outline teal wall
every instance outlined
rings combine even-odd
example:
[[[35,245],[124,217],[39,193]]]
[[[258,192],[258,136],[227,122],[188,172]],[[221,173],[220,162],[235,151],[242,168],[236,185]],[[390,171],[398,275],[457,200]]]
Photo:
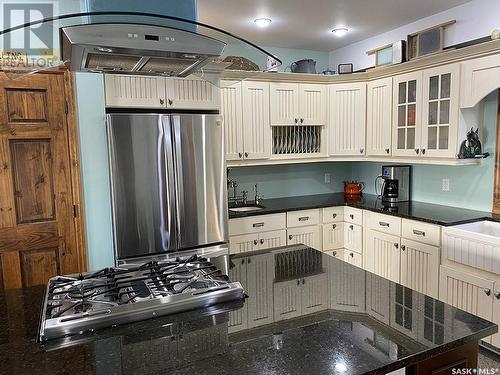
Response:
[[[483,99],[483,127],[482,131],[483,137],[483,152],[490,152],[490,157],[482,160],[480,165],[464,166],[447,166],[413,165],[412,196],[413,200],[487,211],[491,211],[492,207],[494,172],[497,111],[497,91]],[[351,178],[365,182],[367,186],[365,192],[374,193],[374,180],[381,172],[382,163],[362,162],[353,164]],[[450,191],[442,191],[442,181],[445,177],[450,180]]]
[[[245,167],[231,168],[229,179],[238,181],[238,193],[246,189],[249,193],[249,199],[253,201],[254,193],[254,185],[258,183],[259,194],[264,196],[264,198],[274,198],[295,196],[313,194],[319,194],[343,191],[343,181],[349,177],[351,173],[351,167],[350,163],[330,163],[293,164]],[[331,179],[331,183],[324,183],[324,173],[330,173]],[[232,192],[227,193],[231,196]]]

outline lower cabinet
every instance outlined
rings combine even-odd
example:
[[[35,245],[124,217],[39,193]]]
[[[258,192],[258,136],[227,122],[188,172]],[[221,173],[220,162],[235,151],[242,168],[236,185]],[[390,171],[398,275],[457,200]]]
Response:
[[[274,259],[273,254],[260,254],[249,257],[242,257],[231,259],[231,266],[229,276],[232,281],[239,281],[242,285],[249,297],[242,308],[229,313],[229,331],[233,332],[275,322],[274,321],[273,294],[273,281]]]
[[[258,250],[266,249],[276,247],[284,246],[287,244],[286,235],[286,230],[277,230],[275,231],[263,232],[259,233],[247,234],[234,236],[230,236],[229,243],[229,248],[230,254],[235,254]]]
[[[337,223],[323,224],[322,228],[323,250],[324,251],[332,250],[342,248],[344,247],[344,228],[345,222],[335,222]]]
[[[363,235],[362,226],[354,224],[345,223],[344,228],[344,247],[355,252],[362,252],[362,247]]]
[[[361,254],[357,252],[346,249],[338,249],[334,250],[331,250],[325,251],[325,253],[336,258],[344,261],[352,265],[362,268],[362,254]]]
[[[366,244],[364,254],[364,268],[369,271],[375,274],[396,282],[400,282],[400,254],[399,247],[400,237],[375,231],[370,229],[366,231]]]
[[[419,292],[430,296],[437,299],[439,294],[438,286],[439,278],[439,264],[440,260],[439,251],[439,247],[429,245],[406,239],[401,239],[400,246],[401,252],[400,284]]]
[[[317,275],[275,283],[274,286],[274,317],[275,321],[288,319],[328,309],[327,300],[327,273],[322,273]]]
[[[347,264],[343,262],[336,262],[332,261],[329,265],[328,282],[329,288],[328,292],[330,296],[330,308],[336,310],[355,312],[365,312],[365,303],[366,273],[360,269],[359,272],[353,272],[351,267]]]
[[[287,245],[299,244],[303,244],[318,250],[321,250],[321,242],[319,228],[318,224],[313,226],[307,226],[287,229]]]

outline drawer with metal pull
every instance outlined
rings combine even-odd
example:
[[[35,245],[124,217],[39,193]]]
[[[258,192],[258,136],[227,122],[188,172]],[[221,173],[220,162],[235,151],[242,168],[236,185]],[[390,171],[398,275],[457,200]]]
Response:
[[[350,223],[358,225],[363,225],[363,210],[356,208],[346,206],[345,208],[344,206],[344,221]]]
[[[255,233],[274,230],[285,229],[286,227],[286,213],[277,213],[279,214],[260,215],[241,218],[229,219],[229,235],[231,236],[243,234]]]
[[[436,246],[440,246],[441,240],[441,229],[439,225],[432,224],[423,222],[406,219],[402,219],[402,237],[416,241]]]
[[[342,222],[344,219],[344,206],[340,206],[336,207],[331,207],[323,208],[322,211],[322,219],[323,223],[338,222]]]
[[[320,209],[313,209],[311,210],[307,210],[295,211],[287,212],[287,228],[293,227],[297,227],[315,225],[319,224],[320,213]]]
[[[333,250],[325,251],[325,253],[336,258],[344,261],[358,267],[362,267],[362,254],[361,254],[357,252],[346,249],[336,249],[338,250]]]
[[[365,211],[365,222],[367,229],[372,229],[384,233],[391,234],[397,236],[401,236],[401,231],[402,219],[398,217],[373,212],[369,211]]]

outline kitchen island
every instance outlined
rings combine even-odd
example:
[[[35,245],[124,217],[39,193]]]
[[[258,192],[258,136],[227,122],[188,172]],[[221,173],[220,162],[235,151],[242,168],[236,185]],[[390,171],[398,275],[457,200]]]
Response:
[[[305,246],[291,246],[235,255],[231,257],[231,279],[240,281],[249,295],[245,301],[237,301],[197,310],[48,341],[41,345],[37,342],[38,324],[44,291],[43,287],[9,290],[0,294],[0,373],[19,374],[151,374],[160,373],[199,374],[298,374],[313,373],[382,374],[405,367],[408,373],[430,373],[431,369],[440,369],[441,373],[448,373],[452,367],[477,367],[478,340],[497,332],[497,325],[487,321]]]

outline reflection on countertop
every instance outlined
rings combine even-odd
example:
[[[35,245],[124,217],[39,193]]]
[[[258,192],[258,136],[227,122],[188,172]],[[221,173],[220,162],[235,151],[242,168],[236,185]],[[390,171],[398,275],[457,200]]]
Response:
[[[375,195],[367,194],[348,196],[343,193],[332,193],[328,194],[310,195],[282,198],[266,199],[261,201],[262,209],[257,211],[241,212],[229,211],[229,218],[236,218],[275,213],[307,209],[340,206],[349,206],[401,217],[416,220],[423,221],[445,226],[455,225],[484,219],[491,220],[497,220],[497,218],[489,212],[479,211],[415,201],[403,202],[391,205],[385,205],[380,198]]]
[[[41,373],[105,374],[168,373],[243,374],[334,373],[341,368],[352,374],[389,372],[469,342],[475,342],[496,332],[497,326],[491,323],[303,245],[295,245],[231,256],[230,278],[241,282],[249,296],[246,300],[120,326],[47,342],[43,348],[36,342],[37,326],[44,289],[40,287],[0,292],[0,359],[4,373]]]

